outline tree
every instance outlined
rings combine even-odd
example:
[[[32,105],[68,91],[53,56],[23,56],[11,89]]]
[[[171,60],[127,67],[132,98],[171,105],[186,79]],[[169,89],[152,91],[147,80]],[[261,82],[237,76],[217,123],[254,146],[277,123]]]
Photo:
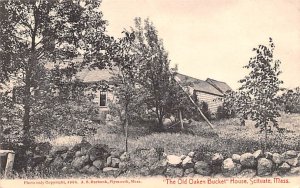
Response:
[[[243,68],[250,69],[250,74],[240,81],[243,85],[239,88],[240,94],[239,101],[243,101],[240,107],[240,112],[242,112],[244,116],[250,116],[251,120],[255,121],[255,127],[259,127],[264,134],[265,132],[264,149],[266,149],[267,139],[267,135],[272,131],[272,127],[278,128],[278,124],[276,118],[280,116],[279,109],[280,111],[276,96],[279,90],[280,92],[280,86],[283,82],[278,78],[281,72],[279,68],[281,62],[278,60],[274,60],[273,53],[275,46],[271,38],[270,37],[269,46],[259,45],[258,48],[254,48],[253,50],[256,54],[254,57],[250,58],[249,63]]]
[[[115,91],[117,101],[112,105],[117,106],[119,113],[120,118],[124,132],[125,136],[125,151],[128,152],[128,126],[131,118],[133,118],[133,114],[137,109],[141,109],[138,106],[140,105],[139,98],[137,94],[139,90],[137,86],[137,70],[138,72],[137,62],[134,57],[131,46],[135,38],[134,32],[130,32],[124,31],[125,37],[121,38],[117,41],[115,41],[113,51],[114,51],[113,60],[112,64],[114,68],[113,76],[113,80],[116,84]]]
[[[142,24],[141,18],[135,18],[135,28],[132,29],[136,37],[135,41],[132,46],[135,56],[135,60],[139,62],[138,67],[138,73],[139,77],[138,84],[143,88],[142,92],[143,101],[147,106],[148,110],[153,110],[155,114],[158,121],[158,129],[162,129],[163,123],[163,119],[170,109],[170,103],[172,102],[169,97],[170,97],[170,93],[173,89],[175,84],[172,73],[171,73],[169,68],[170,62],[168,58],[168,54],[163,46],[163,43],[161,39],[159,39],[157,31],[153,24],[147,18]]]
[[[290,90],[285,90],[285,92],[280,96],[278,98],[283,108],[286,113],[300,113],[300,88],[298,87],[293,90],[289,89]]]
[[[21,103],[24,109],[22,121],[23,122],[24,142],[30,137],[30,133],[32,122],[31,118],[36,108],[32,105],[37,104],[43,107],[43,103],[34,93],[43,93],[45,82],[49,86],[55,85],[54,80],[50,77],[54,74],[49,74],[48,67],[53,64],[62,75],[61,80],[70,81],[74,75],[84,66],[88,66],[90,62],[98,60],[97,68],[103,68],[109,61],[108,53],[106,51],[112,39],[104,34],[106,23],[102,18],[102,14],[99,8],[101,1],[77,0],[65,0],[67,1],[48,0],[11,1],[1,1],[0,6],[0,22],[1,26],[0,33],[1,38],[0,51],[0,67],[1,83],[6,83],[11,82],[18,83],[18,86],[22,88],[21,93],[22,98]],[[71,61],[77,57],[83,57],[83,61]],[[51,88],[47,87],[48,91],[58,87]]]

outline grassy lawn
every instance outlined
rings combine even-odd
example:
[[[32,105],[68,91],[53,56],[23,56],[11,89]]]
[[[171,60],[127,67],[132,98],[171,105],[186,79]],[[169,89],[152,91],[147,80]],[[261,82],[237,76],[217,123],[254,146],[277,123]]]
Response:
[[[220,152],[226,156],[224,157],[229,157],[234,153],[240,154],[246,152],[251,152],[262,148],[261,143],[264,134],[259,132],[259,129],[254,127],[254,122],[248,121],[246,122],[246,126],[240,126],[238,119],[226,119],[228,120],[213,121],[215,128],[213,131],[205,122],[195,122],[185,125],[186,131],[182,132],[172,133],[166,132],[158,133],[151,131],[153,127],[152,124],[132,125],[129,128],[129,138],[128,142],[129,150],[133,150],[140,148],[163,147],[166,153],[181,155],[197,149],[210,153]],[[279,120],[279,126],[288,130],[283,133],[279,133],[276,131],[269,136],[268,147],[268,151],[273,152],[283,152],[289,149],[293,149],[300,150],[300,114],[282,114],[282,116]],[[113,148],[125,148],[124,143],[125,138],[124,137],[120,126],[109,123],[106,125],[97,125],[98,129],[96,134],[86,138],[91,144],[100,143],[106,144]],[[80,141],[79,137],[74,136],[72,137],[67,137],[61,140],[57,139],[52,142],[55,145],[72,145]]]

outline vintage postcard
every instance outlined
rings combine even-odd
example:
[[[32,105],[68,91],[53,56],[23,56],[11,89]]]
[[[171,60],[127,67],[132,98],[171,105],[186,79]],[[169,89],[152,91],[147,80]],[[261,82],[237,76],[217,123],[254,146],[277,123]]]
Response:
[[[0,8],[0,188],[17,187],[31,188],[82,187],[230,187],[300,188],[300,0],[1,0]]]

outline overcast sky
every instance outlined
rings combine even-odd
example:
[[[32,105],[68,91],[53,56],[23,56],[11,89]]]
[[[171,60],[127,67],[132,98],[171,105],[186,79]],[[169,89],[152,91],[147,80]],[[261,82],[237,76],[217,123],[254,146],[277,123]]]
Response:
[[[227,82],[234,90],[240,85],[236,82],[244,77],[246,72],[242,67],[248,63],[249,59],[253,54],[251,50],[259,44],[268,44],[269,37],[272,37],[275,43],[275,54],[276,58],[282,61],[281,67],[282,73],[281,78],[284,82],[284,87],[292,88],[300,86],[300,0],[103,0],[102,5],[102,9],[105,19],[109,21],[108,33],[116,37],[120,37],[122,29],[132,27],[134,17],[150,18],[158,30],[159,36],[163,39],[165,47],[169,53],[169,58],[172,64],[178,64],[179,68],[179,72],[201,79],[212,78],[218,80]]]

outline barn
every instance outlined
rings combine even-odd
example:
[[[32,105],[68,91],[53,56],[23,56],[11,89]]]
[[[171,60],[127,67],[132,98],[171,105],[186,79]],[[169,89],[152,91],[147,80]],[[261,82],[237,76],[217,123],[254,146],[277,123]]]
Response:
[[[205,81],[182,74],[178,73],[176,75],[176,80],[177,80],[182,83],[186,83],[188,92],[189,91],[190,95],[194,95],[199,103],[203,102],[207,103],[208,107],[211,112],[212,113],[216,113],[218,108],[218,107],[222,105],[222,101],[218,99],[224,97],[225,92],[229,90],[232,90],[228,84],[224,82],[215,80],[208,77]]]

